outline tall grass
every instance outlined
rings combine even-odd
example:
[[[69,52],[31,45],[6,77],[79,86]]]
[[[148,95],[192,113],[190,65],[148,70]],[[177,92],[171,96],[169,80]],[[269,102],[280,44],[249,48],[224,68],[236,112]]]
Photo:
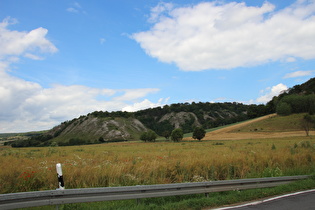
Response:
[[[26,191],[55,189],[57,185],[56,171],[55,166],[58,162],[62,163],[65,184],[66,188],[121,186],[189,182],[195,182],[217,180],[262,177],[305,174],[309,174],[315,172],[315,165],[314,140],[306,137],[296,137],[292,138],[251,140],[223,141],[186,142],[174,143],[170,142],[152,143],[118,143],[82,146],[38,148],[18,148],[0,147],[0,164],[2,168],[0,172],[0,193],[8,193]]]

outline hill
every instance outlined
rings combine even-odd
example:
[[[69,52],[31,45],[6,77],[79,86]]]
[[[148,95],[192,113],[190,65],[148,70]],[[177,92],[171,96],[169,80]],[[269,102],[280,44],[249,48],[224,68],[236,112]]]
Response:
[[[72,120],[64,122],[45,133],[41,135],[32,137],[26,141],[18,141],[13,143],[12,146],[35,146],[64,145],[73,145],[115,141],[138,140],[141,134],[149,129],[154,131],[160,136],[168,136],[170,132],[176,128],[181,128],[184,133],[192,132],[195,127],[202,127],[206,129],[214,128],[220,126],[230,124],[247,120],[274,113],[282,115],[288,115],[292,113],[304,113],[315,114],[315,77],[306,82],[289,89],[273,99],[265,105],[262,104],[258,105],[253,104],[249,105],[233,102],[217,103],[203,102],[195,103],[180,103],[142,110],[135,112],[126,112],[118,111],[114,112],[100,111],[96,111]],[[258,128],[250,128],[256,132],[267,132],[260,126],[255,126]],[[287,125],[284,121],[278,124]],[[239,133],[245,133],[240,130]]]
[[[170,133],[174,128],[181,128],[185,133],[192,132],[194,127],[201,126],[205,128],[210,128],[246,120],[253,116],[259,115],[265,112],[257,113],[255,110],[261,105],[246,105],[239,103],[189,103],[165,105],[167,106],[143,110],[134,113],[117,111],[118,112],[111,112],[95,111],[85,116],[81,116],[70,121],[63,122],[42,135],[33,137],[26,141],[17,141],[10,144],[15,147],[36,146],[63,145],[75,145],[119,141],[139,140],[140,135],[149,129],[155,131],[160,137]]]
[[[90,116],[84,116],[67,123],[63,123],[62,125],[56,127],[48,132],[48,134],[55,136],[54,141],[57,142],[64,142],[68,140],[77,141],[83,141],[83,143],[95,143],[113,141],[117,141],[134,140],[139,139],[140,134],[148,129],[138,120],[134,118],[126,118],[118,117],[114,118],[108,117],[102,118],[89,115]]]
[[[206,133],[204,140],[229,140],[252,139],[275,138],[279,138],[293,136],[306,136],[306,133],[303,128],[302,123],[305,113],[299,114],[294,114],[287,116],[280,116],[276,114],[272,114],[261,117],[232,125],[213,131]],[[310,131],[310,135],[315,135],[315,131],[314,128]],[[189,136],[186,140],[193,140]]]

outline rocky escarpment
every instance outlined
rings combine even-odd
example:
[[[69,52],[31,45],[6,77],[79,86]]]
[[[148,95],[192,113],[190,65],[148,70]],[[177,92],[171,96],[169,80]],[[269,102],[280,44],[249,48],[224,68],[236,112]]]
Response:
[[[174,128],[179,128],[183,125],[189,121],[191,122],[190,125],[196,127],[201,126],[200,122],[199,122],[197,117],[194,113],[190,112],[179,112],[177,113],[174,112],[166,114],[157,122],[160,123],[164,121],[168,121]]]
[[[147,131],[147,128],[138,120],[134,118],[122,118],[118,117],[116,118],[108,117],[104,118],[96,117],[90,115],[78,118],[71,121],[65,122],[49,131],[49,134],[54,136],[56,141],[71,139],[77,139],[88,140],[92,143],[101,139],[102,141],[125,140],[133,140],[138,139],[142,132]]]

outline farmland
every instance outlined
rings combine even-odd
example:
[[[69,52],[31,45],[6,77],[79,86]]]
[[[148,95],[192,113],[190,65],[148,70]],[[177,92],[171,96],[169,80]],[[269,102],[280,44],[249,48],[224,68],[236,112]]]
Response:
[[[231,141],[214,141],[171,143],[121,143],[85,146],[38,148],[26,148],[20,149],[2,148],[0,154],[1,167],[6,170],[1,170],[1,193],[52,189],[56,188],[56,179],[55,164],[60,162],[63,166],[66,188],[121,186],[145,184],[172,183],[244,178],[301,174],[308,174],[313,172],[315,168],[315,156],[313,146],[314,142],[305,137],[294,138],[270,139],[264,139],[252,141],[245,140]]]
[[[122,186],[169,183],[192,182],[261,177],[307,174],[315,173],[315,166],[314,139],[303,135],[299,136],[287,136],[280,138],[264,138],[233,140],[222,140],[218,139],[198,141],[184,140],[180,143],[166,142],[145,143],[141,142],[131,142],[78,146],[34,148],[20,148],[0,147],[0,164],[4,170],[0,170],[0,193],[7,193],[27,191],[55,189],[57,185],[55,163],[62,163],[66,188]],[[237,132],[243,134],[238,127]]]

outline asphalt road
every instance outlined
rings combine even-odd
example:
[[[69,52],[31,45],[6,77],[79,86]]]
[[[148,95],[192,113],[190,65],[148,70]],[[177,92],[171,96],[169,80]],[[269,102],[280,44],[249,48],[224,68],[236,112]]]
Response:
[[[236,206],[232,206],[223,208],[217,208],[217,210],[228,210],[226,209],[233,210],[315,210],[315,189],[313,190],[305,191],[276,197],[258,201],[253,202]]]

